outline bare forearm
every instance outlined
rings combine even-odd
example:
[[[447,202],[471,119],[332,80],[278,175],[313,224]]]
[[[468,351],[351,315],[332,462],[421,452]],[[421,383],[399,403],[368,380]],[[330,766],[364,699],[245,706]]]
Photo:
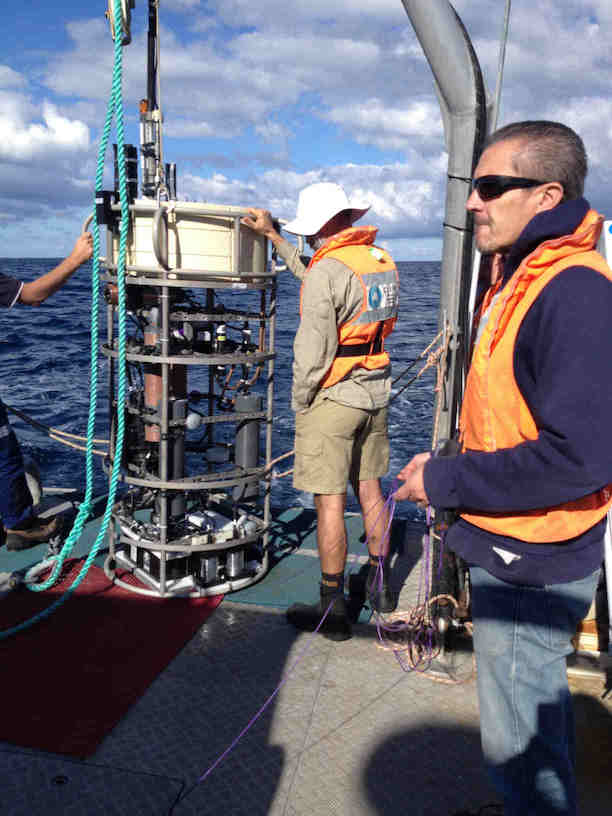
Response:
[[[19,296],[19,301],[27,305],[38,305],[61,288],[78,268],[92,256],[92,237],[90,233],[83,233],[77,240],[73,249],[69,256],[51,271],[30,282],[24,283]]]
[[[58,290],[70,277],[76,270],[80,264],[71,264],[67,258],[59,265],[55,269],[33,281],[25,283],[21,291],[19,301],[28,305],[37,305],[41,303]]]

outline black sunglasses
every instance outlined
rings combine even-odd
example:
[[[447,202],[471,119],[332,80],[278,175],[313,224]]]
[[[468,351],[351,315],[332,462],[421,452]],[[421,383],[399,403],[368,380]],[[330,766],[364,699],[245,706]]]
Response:
[[[514,189],[532,188],[546,183],[542,181],[528,178],[500,175],[486,175],[472,180],[472,190],[475,190],[483,201],[488,201],[499,197],[508,191]]]

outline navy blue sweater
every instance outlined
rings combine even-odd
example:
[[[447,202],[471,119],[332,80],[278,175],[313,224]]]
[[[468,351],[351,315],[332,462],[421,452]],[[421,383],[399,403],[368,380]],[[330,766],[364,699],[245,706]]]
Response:
[[[468,452],[452,458],[432,458],[425,467],[425,489],[432,506],[503,513],[555,506],[596,491],[612,481],[612,284],[601,274],[582,265],[565,269],[545,287],[524,318],[518,334],[514,356],[514,376],[538,428],[538,439],[493,452]],[[568,541],[533,544],[492,534],[460,519],[448,530],[447,545],[471,564],[479,565],[504,581],[537,585],[568,582],[584,577],[599,567],[603,558],[604,520],[582,535]],[[583,198],[539,214],[527,225],[506,259],[503,279],[506,284],[524,257],[545,240],[573,233],[590,207]],[[508,564],[493,550],[494,546],[521,556]]]
[[[0,272],[0,306],[10,308],[14,303],[20,291],[21,286],[21,282],[12,277],[6,275]]]

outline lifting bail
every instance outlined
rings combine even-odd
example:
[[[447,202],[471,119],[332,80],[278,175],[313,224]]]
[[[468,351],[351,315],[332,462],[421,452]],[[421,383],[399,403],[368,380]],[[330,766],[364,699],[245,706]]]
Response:
[[[170,267],[168,260],[168,216],[167,209],[158,200],[158,206],[153,217],[152,224],[152,243],[155,256],[158,263],[164,270],[169,271]]]

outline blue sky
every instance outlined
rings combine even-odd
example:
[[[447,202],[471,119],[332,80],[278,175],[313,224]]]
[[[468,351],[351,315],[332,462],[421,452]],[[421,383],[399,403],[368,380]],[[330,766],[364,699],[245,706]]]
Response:
[[[179,197],[225,204],[266,206],[281,217],[293,217],[299,190],[311,181],[332,180],[342,184],[353,199],[373,204],[366,220],[380,226],[379,240],[401,260],[440,258],[446,160],[441,121],[431,76],[400,0],[194,0],[160,0],[162,100],[165,160],[177,162]],[[98,145],[110,88],[113,46],[105,16],[107,0],[21,0],[17,8],[5,2],[0,9],[0,256],[58,257],[68,252],[91,206]],[[593,205],[612,216],[612,93],[612,3],[608,0],[513,0],[500,123],[527,118],[555,118],[575,127],[584,139],[591,159],[587,193]],[[472,38],[490,91],[494,91],[505,0],[459,0],[454,4]],[[145,92],[146,1],[138,0],[132,14],[132,43],[123,50],[127,141],[138,142],[137,102]]]

